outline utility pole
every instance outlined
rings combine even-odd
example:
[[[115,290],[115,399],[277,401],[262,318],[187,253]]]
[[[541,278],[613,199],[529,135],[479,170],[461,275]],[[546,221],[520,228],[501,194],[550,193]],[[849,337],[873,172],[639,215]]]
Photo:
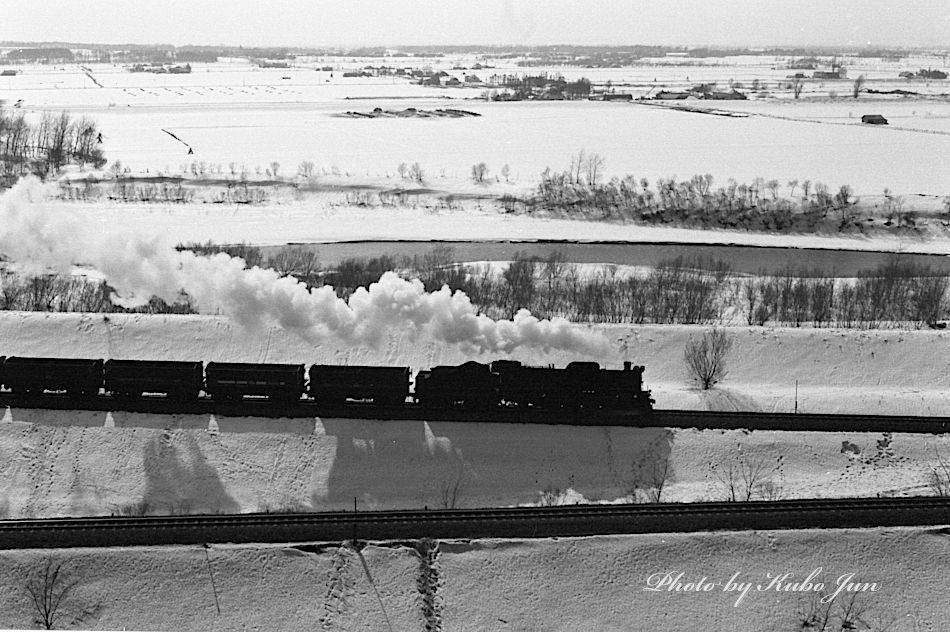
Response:
[[[795,398],[794,413],[797,414],[798,410],[798,380],[796,380],[795,383]]]

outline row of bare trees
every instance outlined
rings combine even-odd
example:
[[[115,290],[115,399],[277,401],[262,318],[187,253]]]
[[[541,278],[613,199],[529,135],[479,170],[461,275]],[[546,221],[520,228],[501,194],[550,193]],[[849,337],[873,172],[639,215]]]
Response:
[[[43,176],[56,172],[67,164],[91,165],[99,169],[107,162],[100,146],[101,134],[95,121],[87,117],[75,119],[67,112],[54,113],[45,111],[37,123],[29,121],[24,111],[0,108],[0,168],[6,180],[13,180],[22,175],[33,174]]]
[[[614,265],[586,269],[568,262],[564,254],[556,251],[543,258],[516,253],[514,260],[502,268],[460,264],[452,248],[443,246],[421,255],[345,259],[332,266],[321,265],[316,249],[304,246],[286,246],[267,255],[260,248],[245,244],[223,245],[210,242],[178,245],[205,257],[221,252],[244,259],[246,265],[273,268],[283,276],[292,275],[312,287],[332,285],[342,299],[378,280],[387,270],[420,279],[429,292],[445,286],[465,292],[479,309],[493,318],[510,318],[522,307],[541,317],[561,316],[580,322],[682,324],[734,324],[737,317],[752,325],[767,325],[863,328],[938,326],[947,315],[948,276],[896,256],[875,269],[859,272],[856,279],[839,279],[818,271],[788,269],[781,274],[738,277],[724,260],[679,257],[662,261],[645,271],[619,272]],[[0,278],[0,309],[40,311],[121,311],[110,299],[111,289],[100,281],[52,275],[26,277],[9,272]],[[144,311],[190,312],[191,307],[185,298],[171,306],[155,299]]]
[[[878,328],[888,326],[935,326],[946,314],[946,298],[950,277],[937,273],[927,266],[918,265],[893,257],[873,270],[861,270],[854,281],[837,279],[818,271],[813,272],[788,270],[781,275],[748,277],[740,282],[741,296],[748,324],[764,325],[769,322],[799,327],[807,323],[817,327],[832,326],[851,328]]]
[[[104,281],[78,276],[65,276],[54,274],[42,274],[28,277],[8,272],[0,275],[0,310],[36,311],[43,312],[84,312],[101,313],[122,312],[145,313],[196,313],[195,309],[186,295],[182,295],[179,301],[169,304],[154,296],[144,305],[133,308],[125,308],[113,302],[114,290]]]
[[[713,175],[706,174],[679,181],[674,178],[659,178],[654,184],[645,178],[638,179],[632,175],[600,183],[605,162],[600,155],[581,152],[572,157],[568,170],[558,172],[546,169],[536,190],[525,198],[506,196],[499,201],[506,211],[550,211],[599,219],[615,219],[706,227],[739,228],[750,230],[791,230],[805,232],[824,230],[864,230],[856,211],[857,200],[850,186],[844,184],[834,193],[826,184],[794,180],[785,183],[757,178],[747,185],[730,178],[724,186],[713,188]],[[885,192],[885,197],[893,203],[894,197]],[[787,187],[788,194],[783,196],[783,186]],[[905,226],[914,226],[909,220]]]

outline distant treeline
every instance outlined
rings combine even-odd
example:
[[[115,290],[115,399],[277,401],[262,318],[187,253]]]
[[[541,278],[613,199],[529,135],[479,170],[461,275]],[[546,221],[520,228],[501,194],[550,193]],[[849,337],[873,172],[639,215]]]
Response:
[[[74,51],[93,51],[93,58],[103,61],[171,61],[212,62],[221,57],[245,57],[269,59],[292,59],[298,56],[393,57],[408,56],[438,57],[463,54],[484,55],[489,57],[519,59],[527,65],[556,64],[602,66],[621,65],[645,58],[663,57],[671,53],[696,58],[735,56],[780,56],[789,57],[814,56],[840,57],[855,54],[855,48],[813,47],[780,47],[761,49],[734,47],[697,47],[650,45],[616,45],[612,46],[580,45],[497,46],[485,45],[427,45],[384,47],[247,47],[222,45],[188,45],[184,46],[137,44],[104,44],[69,42],[7,42],[0,43],[13,49],[8,55],[11,60],[36,61],[70,61]],[[857,49],[858,57],[899,58],[925,49],[866,47]]]

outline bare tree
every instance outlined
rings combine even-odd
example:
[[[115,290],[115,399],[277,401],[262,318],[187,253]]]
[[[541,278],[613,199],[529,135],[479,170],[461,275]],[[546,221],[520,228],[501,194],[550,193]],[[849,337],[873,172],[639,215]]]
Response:
[[[302,280],[307,281],[310,277],[319,268],[319,257],[316,251],[304,246],[291,246],[283,248],[273,256],[268,258],[267,266],[277,271],[283,276],[293,275]]]
[[[581,184],[581,171],[585,161],[585,153],[583,149],[577,155],[572,157],[568,173],[568,179],[571,184]]]
[[[409,171],[409,178],[414,181],[420,184],[424,182],[425,175],[423,170],[417,161],[411,165]]]
[[[465,486],[465,478],[464,465],[460,460],[457,469],[441,482],[440,487],[440,498],[441,508],[446,509],[457,509]]]
[[[507,163],[502,167],[501,172],[501,176],[504,177],[506,182],[509,182],[510,174],[510,168],[508,164]]]
[[[662,502],[663,493],[666,488],[673,478],[673,468],[671,460],[668,455],[666,458],[655,458],[646,463],[634,461],[631,466],[633,476],[628,485],[628,492],[636,503],[638,494],[643,494],[648,502],[657,503]]]
[[[770,479],[778,470],[778,464],[770,462],[766,457],[759,455],[751,455],[743,453],[740,447],[735,459],[722,463],[712,465],[713,473],[725,494],[727,502],[750,502],[757,493],[768,500],[774,500],[781,495],[781,489]]]
[[[472,176],[472,180],[476,183],[482,183],[484,182],[488,172],[488,167],[483,161],[472,166],[471,171]]]
[[[66,601],[79,582],[75,579],[71,578],[66,570],[67,561],[57,561],[49,554],[42,566],[33,573],[24,588],[33,605],[36,616],[35,623],[48,630],[55,629],[56,624],[64,617],[64,607]]]
[[[598,154],[595,153],[588,156],[584,164],[584,168],[587,186],[595,186],[599,179],[601,170],[602,170],[605,164],[605,160]]]
[[[703,334],[698,341],[691,336],[684,350],[684,358],[689,376],[699,382],[703,390],[707,390],[713,385],[719,382],[727,375],[726,362],[726,357],[733,344],[732,339],[724,329],[714,327]]]
[[[934,496],[945,497],[950,496],[950,462],[947,462],[938,451],[936,452],[937,466],[931,465],[928,475],[928,485]]]
[[[315,164],[311,161],[302,161],[298,167],[298,173],[302,178],[308,179],[312,177],[314,173],[315,169]]]
[[[509,312],[512,317],[521,308],[532,308],[537,289],[535,284],[538,274],[538,261],[519,252],[516,252],[513,260],[502,274],[510,300],[509,306]]]

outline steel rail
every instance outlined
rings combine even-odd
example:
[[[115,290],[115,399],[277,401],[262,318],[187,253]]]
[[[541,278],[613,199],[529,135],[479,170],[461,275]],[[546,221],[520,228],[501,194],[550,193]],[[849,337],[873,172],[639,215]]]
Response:
[[[758,412],[730,412],[681,410],[623,411],[599,409],[543,409],[508,407],[486,408],[429,408],[413,404],[398,406],[381,406],[355,403],[345,405],[327,406],[304,400],[289,403],[271,402],[260,398],[229,402],[217,402],[207,398],[192,400],[172,400],[159,397],[124,399],[106,396],[80,398],[52,395],[25,397],[0,392],[0,406],[29,409],[78,410],[156,414],[212,414],[224,416],[275,418],[331,418],[381,420],[482,422],[563,425],[809,431],[917,433],[941,434],[950,432],[950,417]]]
[[[524,538],[656,533],[682,533],[722,530],[768,530],[826,528],[854,528],[950,525],[950,498],[916,497],[902,498],[824,499],[719,503],[674,503],[627,505],[587,505],[496,509],[347,512],[320,513],[71,518],[0,521],[0,549],[208,544],[213,543],[277,543],[361,540],[396,540],[425,538]]]

